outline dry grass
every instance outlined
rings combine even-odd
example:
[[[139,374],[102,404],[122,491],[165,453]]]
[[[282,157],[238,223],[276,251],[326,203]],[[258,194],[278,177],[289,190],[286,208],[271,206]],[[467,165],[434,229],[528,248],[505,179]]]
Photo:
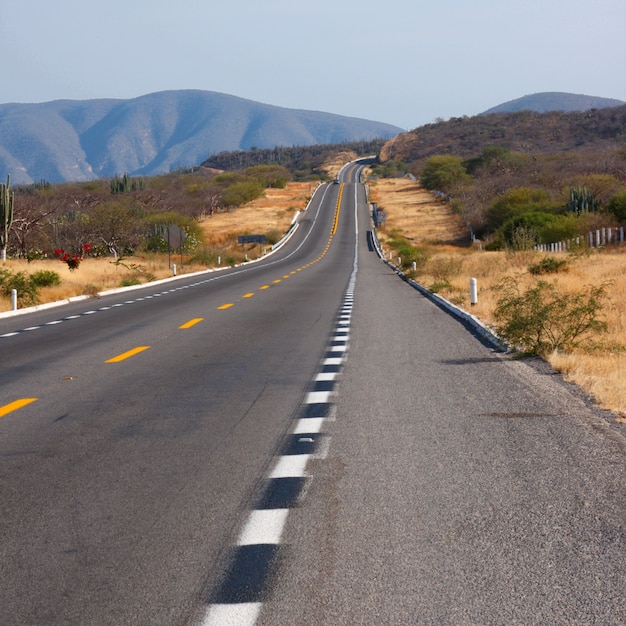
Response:
[[[506,276],[516,276],[522,288],[537,280],[528,270],[529,266],[550,255],[533,252],[488,252],[465,245],[431,245],[435,242],[450,242],[464,227],[461,218],[453,213],[450,208],[414,183],[394,179],[377,181],[371,188],[371,199],[387,210],[387,231],[397,230],[417,245],[428,244],[430,258],[423,268],[418,270],[418,281],[474,315],[491,327],[494,323],[493,313],[498,297],[493,287]],[[571,354],[554,353],[547,358],[550,364],[593,396],[599,405],[621,415],[620,420],[626,415],[626,290],[626,246],[599,251],[591,251],[577,255],[557,255],[568,260],[567,271],[541,276],[544,280],[556,283],[561,291],[577,291],[589,285],[598,285],[610,281],[609,300],[604,308],[602,317],[608,324],[609,332],[598,337],[598,342],[593,349],[580,349]],[[472,277],[478,280],[479,296],[477,305],[470,305],[469,282]],[[386,239],[383,231],[381,240]]]
[[[384,240],[385,231],[400,231],[414,244],[427,244],[458,243],[468,240],[468,232],[462,218],[451,210],[447,202],[435,199],[432,194],[410,179],[387,179],[370,183],[370,201],[375,203],[387,212],[387,222],[383,225],[381,240]]]
[[[304,183],[290,183],[283,189],[267,189],[263,197],[232,211],[214,214],[204,219],[201,224],[205,237],[205,241],[209,244],[222,244],[237,238],[238,235],[249,234],[264,234],[274,230],[279,231],[281,235],[288,230],[296,211],[304,209],[317,184],[310,182]]]
[[[251,260],[264,251],[257,245],[240,246],[237,242],[237,236],[243,234],[265,234],[273,230],[280,237],[289,229],[296,211],[304,209],[315,188],[316,183],[289,183],[285,189],[267,189],[263,197],[233,211],[214,214],[201,222],[207,245],[218,247],[221,254],[230,255],[237,261],[242,261],[246,254]],[[143,283],[151,280],[165,278],[173,275],[166,255],[151,254],[139,257],[125,257],[122,264],[115,265],[110,258],[100,259],[86,258],[77,270],[71,272],[66,265],[57,259],[40,260],[29,263],[24,260],[8,260],[3,267],[14,273],[23,272],[28,275],[44,270],[51,270],[59,274],[62,282],[60,286],[41,288],[39,298],[41,303],[58,301],[81,295],[96,296],[100,292],[134,283]],[[207,269],[207,264],[193,263],[185,256],[182,261],[178,255],[172,255],[171,262],[177,264],[177,274],[188,273]],[[0,295],[0,312],[11,310],[10,298]]]

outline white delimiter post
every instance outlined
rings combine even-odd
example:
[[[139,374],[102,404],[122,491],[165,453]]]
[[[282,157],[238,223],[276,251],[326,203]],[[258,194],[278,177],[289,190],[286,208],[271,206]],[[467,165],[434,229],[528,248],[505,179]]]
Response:
[[[12,310],[15,311],[17,310],[17,291],[16,289],[12,289],[11,294],[11,302]]]
[[[477,279],[475,278],[470,278],[470,301],[471,305],[473,305],[477,304],[478,300],[477,285]]]

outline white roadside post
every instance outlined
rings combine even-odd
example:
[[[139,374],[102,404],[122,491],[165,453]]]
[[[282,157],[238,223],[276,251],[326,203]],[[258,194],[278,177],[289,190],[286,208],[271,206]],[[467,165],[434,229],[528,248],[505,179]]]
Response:
[[[478,296],[477,279],[475,278],[470,278],[470,301],[471,305],[473,305],[477,304],[478,300]]]
[[[11,294],[11,301],[12,311],[16,311],[17,309],[17,291],[16,289],[12,289]]]

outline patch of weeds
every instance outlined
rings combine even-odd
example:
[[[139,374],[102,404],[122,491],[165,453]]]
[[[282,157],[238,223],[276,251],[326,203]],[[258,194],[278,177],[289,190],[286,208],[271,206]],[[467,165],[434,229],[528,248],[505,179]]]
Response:
[[[99,291],[97,286],[92,284],[86,284],[83,289],[83,290],[82,294],[92,298],[99,298]]]
[[[432,283],[428,290],[432,293],[438,293],[452,289],[450,282],[446,280],[439,280]]]
[[[537,263],[531,264],[528,268],[529,272],[534,275],[540,275],[560,272],[566,270],[568,267],[568,263],[567,259],[558,259],[554,257],[546,257]]]

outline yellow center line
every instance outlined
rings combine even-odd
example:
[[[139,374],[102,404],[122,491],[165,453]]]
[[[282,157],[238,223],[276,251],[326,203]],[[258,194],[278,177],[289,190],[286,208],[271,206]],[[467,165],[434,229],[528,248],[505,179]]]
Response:
[[[256,294],[252,293],[248,293],[243,296],[245,298],[250,298],[254,296]]]
[[[264,285],[260,287],[260,290],[265,290],[270,288],[270,285]]]
[[[39,398],[23,398],[10,403],[1,407],[0,408],[0,418],[1,418],[9,413],[21,408],[35,401]]]
[[[281,282],[281,279],[277,279],[272,282],[275,284],[277,284]]]
[[[150,346],[140,346],[105,361],[107,363],[114,363],[122,361],[131,357],[150,348]]]
[[[218,310],[224,310],[229,308],[235,305],[232,303],[228,303],[223,305],[219,307],[218,306]]]
[[[185,323],[180,326],[179,325],[179,329],[186,329],[190,328],[195,325],[204,320],[204,318],[194,318]]]
[[[287,279],[291,277],[289,275],[285,275],[284,274],[283,279]]]

